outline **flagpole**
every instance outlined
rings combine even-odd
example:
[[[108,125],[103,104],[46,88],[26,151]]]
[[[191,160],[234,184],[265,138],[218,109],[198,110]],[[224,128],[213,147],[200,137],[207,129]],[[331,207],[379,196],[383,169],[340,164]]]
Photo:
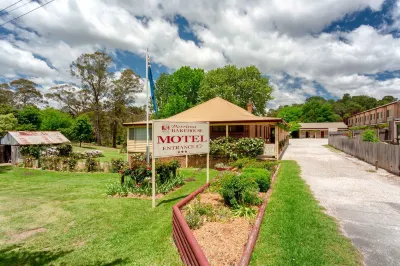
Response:
[[[146,81],[145,85],[146,93],[146,159],[147,165],[148,167],[150,163],[149,150],[149,95],[148,76],[148,49],[146,49]]]

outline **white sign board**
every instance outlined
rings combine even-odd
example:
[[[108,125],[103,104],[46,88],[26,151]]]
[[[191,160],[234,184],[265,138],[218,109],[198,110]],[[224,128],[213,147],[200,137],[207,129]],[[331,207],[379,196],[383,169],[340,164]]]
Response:
[[[153,158],[157,158],[188,155],[199,154],[209,154],[209,123],[203,122],[181,122],[159,121],[153,121],[152,129],[153,133],[153,138],[152,142],[153,148]]]

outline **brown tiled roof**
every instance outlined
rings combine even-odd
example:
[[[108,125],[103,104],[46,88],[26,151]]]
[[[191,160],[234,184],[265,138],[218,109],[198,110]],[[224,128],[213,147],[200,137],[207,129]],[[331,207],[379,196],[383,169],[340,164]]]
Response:
[[[238,106],[219,97],[217,97],[205,102],[200,104],[196,106],[185,111],[168,118],[162,120],[166,121],[185,122],[189,122],[193,121],[200,122],[208,122],[212,123],[221,122],[267,122],[271,121],[276,122],[280,122],[283,120],[281,118],[269,117],[263,117],[257,116]],[[145,124],[147,121],[139,121],[141,122],[125,123],[123,124],[127,126],[132,125],[138,125]]]

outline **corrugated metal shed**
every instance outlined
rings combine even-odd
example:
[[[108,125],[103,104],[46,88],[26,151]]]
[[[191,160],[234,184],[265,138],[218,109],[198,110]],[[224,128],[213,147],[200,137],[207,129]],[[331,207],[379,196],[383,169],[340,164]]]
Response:
[[[0,144],[5,145],[29,145],[50,144],[59,144],[71,142],[59,131],[10,131],[1,139]]]

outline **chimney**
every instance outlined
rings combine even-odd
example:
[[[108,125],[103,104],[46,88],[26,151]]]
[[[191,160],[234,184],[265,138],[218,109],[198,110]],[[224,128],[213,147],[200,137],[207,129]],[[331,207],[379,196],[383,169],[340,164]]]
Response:
[[[250,113],[252,113],[253,109],[253,106],[251,101],[249,101],[249,103],[247,105],[247,111]]]

